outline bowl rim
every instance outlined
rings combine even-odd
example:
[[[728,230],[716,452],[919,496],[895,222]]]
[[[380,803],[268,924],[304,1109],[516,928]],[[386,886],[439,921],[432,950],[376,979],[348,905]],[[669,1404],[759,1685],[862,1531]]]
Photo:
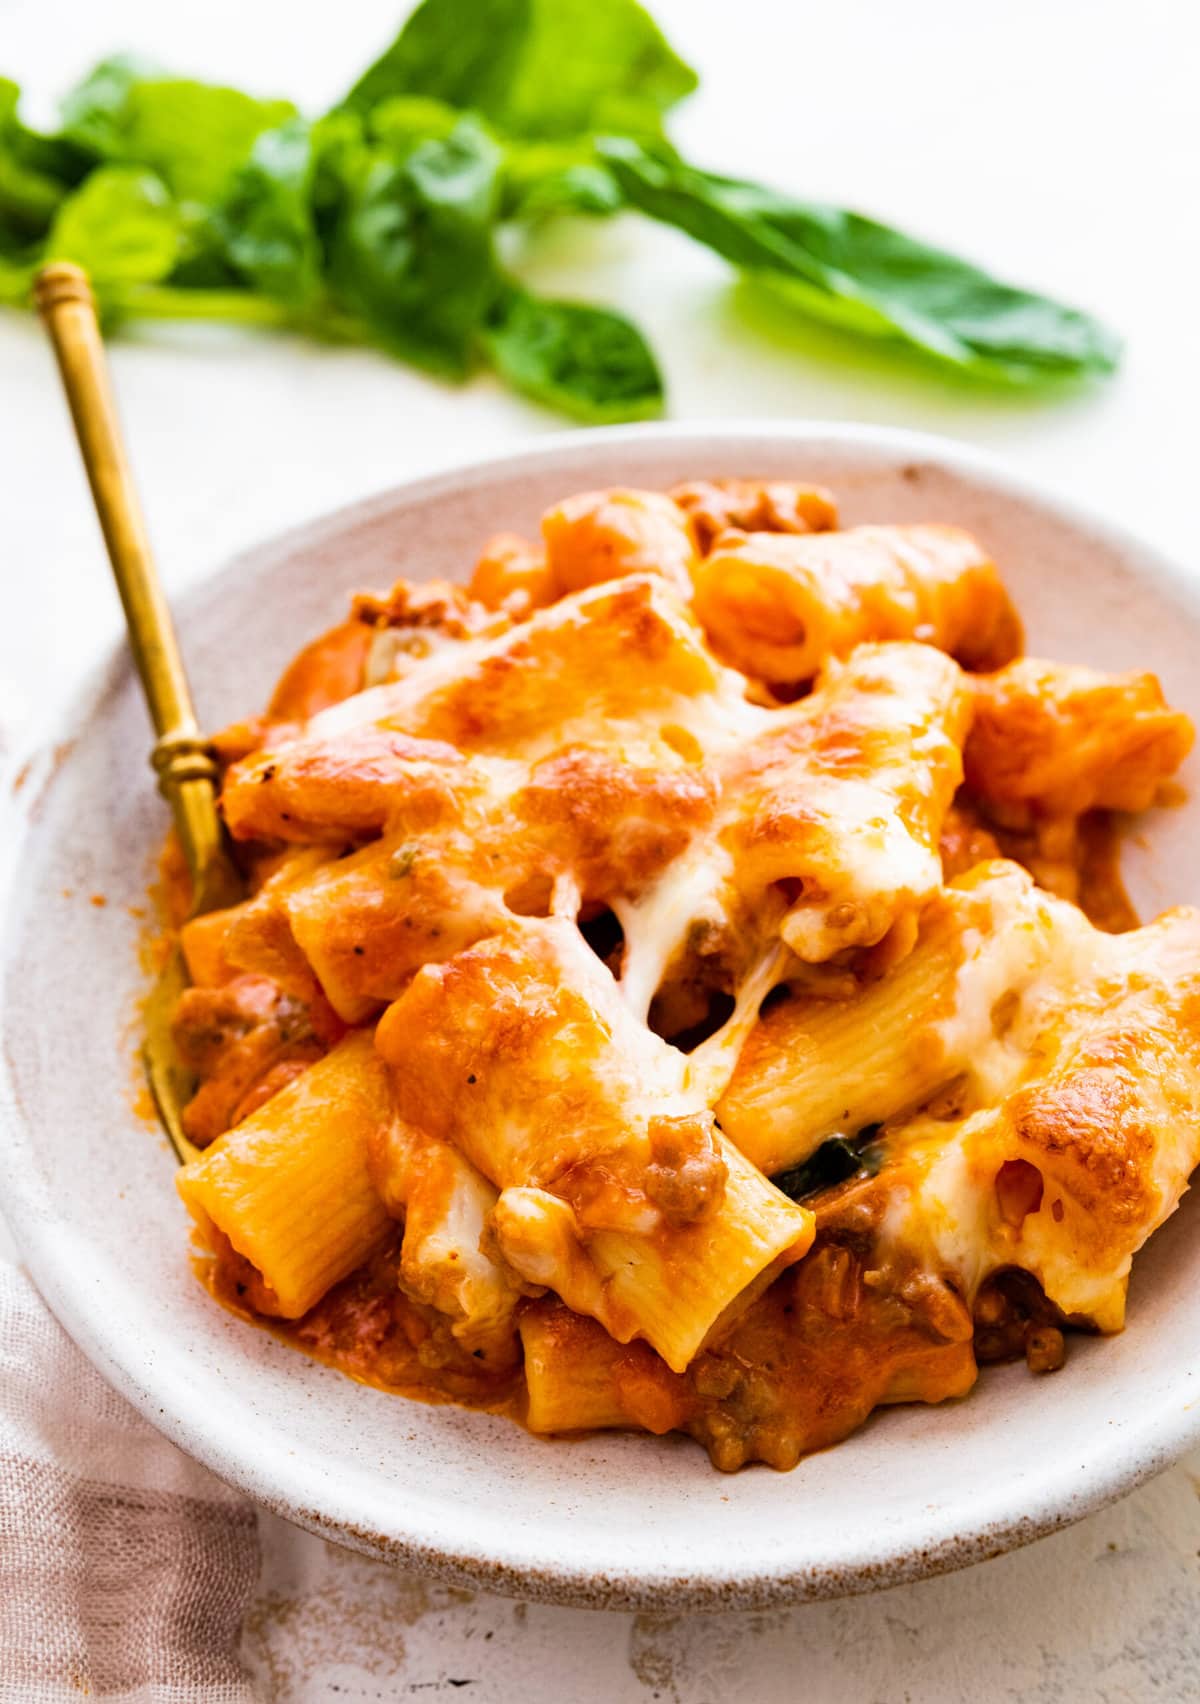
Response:
[[[251,1498],[301,1527],[396,1565],[413,1567],[450,1583],[543,1601],[611,1609],[720,1609],[765,1607],[850,1595],[940,1574],[1007,1552],[1076,1521],[1162,1471],[1200,1439],[1200,1401],[1178,1400],[1193,1373],[1179,1368],[1177,1389],[1145,1415],[1140,1431],[1097,1451],[1067,1482],[1050,1480],[1019,1511],[981,1498],[979,1516],[966,1528],[939,1527],[935,1512],[917,1538],[859,1550],[838,1562],[754,1569],[707,1554],[699,1574],[617,1564],[606,1569],[554,1555],[523,1535],[511,1535],[506,1554],[473,1541],[468,1522],[405,1522],[403,1508],[389,1507],[384,1531],[378,1511],[339,1509],[337,1492],[306,1480],[300,1460],[276,1451],[250,1466],[233,1427],[223,1431],[219,1416],[192,1414],[175,1403],[172,1383],[139,1355],[104,1302],[76,1280],[36,1164],[36,1138],[20,1139],[33,1120],[18,1105],[10,1049],[0,1045],[0,1170],[4,1211],[22,1259],[56,1317],[105,1379],[180,1448]],[[1200,578],[1128,529],[1008,467],[990,454],[940,436],[904,428],[840,422],[718,421],[652,423],[555,433],[508,452],[418,476],[260,540],[193,582],[175,602],[185,621],[189,602],[210,594],[216,580],[242,572],[267,549],[276,554],[317,548],[352,527],[402,507],[525,472],[586,467],[589,448],[692,443],[715,459],[782,443],[804,449],[845,448],[887,465],[911,461],[936,465],[988,492],[1042,510],[1048,519],[1095,538],[1128,560],[1140,577],[1168,588],[1200,616]],[[40,799],[55,784],[60,750],[88,720],[90,710],[131,665],[120,635],[58,708],[17,797],[4,801],[10,830],[0,837],[0,900],[8,900],[19,884],[23,847]]]

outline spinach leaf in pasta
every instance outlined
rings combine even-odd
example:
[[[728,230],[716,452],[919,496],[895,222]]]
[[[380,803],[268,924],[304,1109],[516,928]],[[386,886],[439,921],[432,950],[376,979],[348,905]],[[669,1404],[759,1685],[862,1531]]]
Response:
[[[852,1138],[837,1136],[829,1138],[805,1161],[773,1177],[774,1184],[792,1200],[799,1201],[857,1175],[874,1176],[883,1165],[883,1149],[878,1139],[880,1125],[873,1124],[864,1127]]]

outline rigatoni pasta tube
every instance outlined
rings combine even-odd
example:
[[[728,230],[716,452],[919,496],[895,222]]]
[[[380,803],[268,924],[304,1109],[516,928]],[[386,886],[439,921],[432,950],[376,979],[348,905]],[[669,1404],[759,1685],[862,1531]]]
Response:
[[[651,1233],[637,1229],[587,1227],[570,1203],[548,1189],[511,1187],[502,1191],[492,1217],[497,1242],[507,1261],[533,1283],[553,1288],[572,1310],[593,1316],[620,1342],[643,1337],[675,1372],[682,1372],[706,1340],[746,1308],[783,1266],[806,1252],[812,1228],[796,1215],[799,1210],[778,1191],[722,1136],[715,1142],[725,1173],[724,1194],[718,1209],[685,1226],[660,1225]]]
[[[722,1129],[768,1175],[803,1162],[827,1137],[886,1121],[921,1103],[958,1074],[993,1036],[993,1007],[1035,975],[1049,952],[1050,918],[1028,875],[1015,864],[995,861],[974,870],[928,902],[912,952],[880,979],[867,981],[843,998],[791,995],[767,1011],[750,1033],[717,1113]]]
[[[213,1227],[254,1267],[275,1299],[269,1310],[285,1318],[299,1318],[331,1287],[359,1267],[379,1247],[392,1221],[370,1177],[368,1146],[393,1115],[388,1075],[369,1033],[357,1031],[179,1172],[178,1191],[202,1230]]]
[[[400,1279],[406,1292],[450,1319],[452,1333],[469,1353],[493,1368],[510,1365],[516,1356],[514,1313],[517,1299],[529,1289],[486,1248],[486,1222],[498,1199],[495,1187],[450,1144],[430,1137],[397,1117],[381,1128],[370,1145],[370,1173],[392,1215],[404,1221]]]
[[[1026,658],[975,682],[975,715],[964,753],[965,779],[979,798],[1000,806],[1027,805],[1047,814],[1074,814],[1097,808],[1133,812],[1150,807],[1162,783],[1175,772],[1193,745],[1194,730],[1189,717],[1168,707],[1156,676],[1150,673],[1105,674],[1085,667]]]
[[[242,971],[269,978],[298,999],[311,1003],[319,985],[293,937],[283,907],[283,897],[296,882],[302,882],[332,857],[327,847],[291,848],[253,896],[226,910],[201,914],[183,925],[179,939],[193,984],[212,987]]]
[[[676,976],[689,961],[689,940],[721,930],[732,952],[739,998],[747,997],[779,941],[805,963],[820,964],[849,949],[875,946],[886,937],[889,957],[901,958],[915,939],[919,910],[942,885],[941,832],[962,773],[961,745],[969,726],[971,696],[968,678],[954,661],[930,646],[896,643],[860,646],[845,662],[832,661],[812,694],[737,742],[719,766],[720,800],[712,824],[633,902],[615,903],[625,934],[622,988],[632,1010],[645,1013],[666,972]]]
[[[440,819],[478,785],[470,764],[445,742],[419,740],[386,727],[368,723],[329,735],[319,731],[290,738],[234,764],[227,773],[221,799],[226,822],[234,838],[339,845],[380,832],[388,821]],[[372,695],[364,693],[326,714],[353,713],[353,706]],[[310,725],[316,731],[323,720],[319,715]]]
[[[658,719],[687,722],[687,701],[713,693],[726,682],[681,594],[659,575],[629,575],[619,581],[592,586],[564,598],[497,637],[470,641],[433,657],[406,678],[364,692],[316,716],[307,724],[306,739],[335,754],[349,730],[373,727],[455,746],[458,758],[471,754],[533,760],[580,740],[611,744],[620,725],[625,742],[647,736]],[[258,784],[274,756],[269,751],[253,758],[246,774]]]
[[[768,532],[728,536],[695,568],[695,608],[717,651],[733,665],[766,682],[795,684],[812,679],[829,656],[846,656],[855,645],[867,641],[915,639],[936,645],[970,668],[999,667],[1021,651],[1020,623],[993,563],[969,534],[952,526],[864,526],[809,536]]]
[[[692,1378],[697,1362],[686,1378],[673,1373],[645,1342],[620,1345],[594,1320],[575,1314],[550,1297],[522,1309],[519,1322],[527,1393],[526,1425],[535,1433],[556,1433],[632,1427],[659,1435],[684,1426],[698,1406]]]
[[[1003,1036],[980,1040],[969,1059],[965,1115],[952,1119],[922,1115],[894,1127],[888,1134],[888,1170],[896,1191],[890,1231],[932,1266],[950,1272],[969,1301],[993,1272],[1017,1267],[1035,1277],[1049,1300],[1069,1317],[1111,1332],[1123,1325],[1126,1282],[1134,1253],[1175,1207],[1200,1156],[1194,1112],[1200,1093],[1200,911],[1180,909],[1143,928],[1112,937],[1094,929],[1068,904],[1039,894],[1049,926],[1044,962],[1009,1004]]]
[[[427,842],[408,842],[401,836],[378,841],[314,873],[310,879],[294,885],[280,901],[291,934],[335,1010],[348,1023],[361,1023],[395,995],[422,964],[447,957],[498,928],[508,915],[499,892],[472,879],[461,855],[461,835],[430,835]]]
[[[624,1349],[595,1322],[549,1300],[523,1309],[519,1321],[527,1395],[526,1424],[536,1434],[619,1428],[631,1424],[617,1384],[617,1368]]]
[[[694,531],[686,513],[663,493],[625,488],[615,488],[573,495],[545,512],[541,521],[547,564],[559,595],[631,574],[648,573],[664,576],[685,597],[691,590],[691,572],[698,551]]]
[[[794,953],[807,962],[822,962],[847,947],[873,945],[903,919],[912,939],[915,912],[941,884],[939,833],[962,774],[961,746],[969,724],[971,701],[967,678],[955,662],[928,646],[894,643],[859,646],[845,663],[831,663],[816,691],[789,717],[731,757],[724,776],[729,820],[721,835],[735,863],[735,881],[749,905],[761,910],[773,887],[789,902],[778,933]]]
[[[397,1106],[403,1118],[441,1140],[452,1141],[501,1193],[490,1221],[501,1255],[528,1282],[553,1288],[575,1310],[592,1314],[621,1341],[644,1336],[674,1369],[684,1368],[716,1321],[750,1295],[779,1263],[798,1258],[812,1239],[812,1217],[778,1192],[717,1135],[709,1112],[683,1091],[685,1060],[632,1017],[611,977],[570,922],[532,919],[439,965],[425,967],[379,1022],[378,1046],[394,1069]]]
[[[1134,972],[1124,997],[1100,1020],[1087,1025],[1049,1078],[1011,1096],[991,1139],[1002,1142],[1003,1166],[1025,1165],[1029,1179],[1043,1179],[1039,1209],[1021,1223],[1015,1262],[1037,1275],[1048,1297],[1069,1314],[1084,1314],[1101,1330],[1119,1329],[1124,1323],[1126,1288],[1133,1255],[1176,1207],[1200,1154],[1193,1118],[1200,1090],[1200,916],[1182,913],[1158,926],[1166,976]],[[998,1167],[995,1186],[1006,1223],[1003,1181]]]

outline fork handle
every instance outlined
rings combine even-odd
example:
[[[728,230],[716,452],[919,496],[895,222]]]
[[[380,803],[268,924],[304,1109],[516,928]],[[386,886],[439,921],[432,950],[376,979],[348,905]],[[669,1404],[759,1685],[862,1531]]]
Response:
[[[204,888],[223,884],[224,850],[215,803],[216,765],[211,747],[200,733],[170,613],[160,584],[122,438],[91,288],[86,273],[72,263],[54,262],[41,269],[35,284],[35,301],[51,339],[124,613],[133,657],[158,740],[151,757],[162,791],[170,804],[192,876],[195,906],[204,907]]]

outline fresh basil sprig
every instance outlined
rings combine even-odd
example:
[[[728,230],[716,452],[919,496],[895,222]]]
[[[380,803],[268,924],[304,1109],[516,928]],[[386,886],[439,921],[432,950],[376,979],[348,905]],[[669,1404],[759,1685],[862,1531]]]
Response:
[[[105,60],[63,100],[58,132],[38,133],[19,118],[17,85],[0,78],[0,302],[27,306],[35,269],[47,258],[71,258],[90,270],[107,324],[134,317],[205,318],[284,326],[313,337],[370,343],[451,382],[486,364],[516,389],[579,420],[599,422],[648,417],[663,408],[663,380],[645,338],[626,318],[602,306],[541,299],[500,259],[505,229],[575,214],[603,217],[630,208],[681,228],[769,287],[798,311],[876,339],[907,343],[971,376],[1027,385],[1110,372],[1119,357],[1118,340],[1084,313],[996,281],[976,266],[864,217],[695,169],[677,155],[663,129],[666,114],[698,81],[637,0],[422,0],[393,41],[326,116],[304,118],[291,102],[178,77],[126,56]]]

